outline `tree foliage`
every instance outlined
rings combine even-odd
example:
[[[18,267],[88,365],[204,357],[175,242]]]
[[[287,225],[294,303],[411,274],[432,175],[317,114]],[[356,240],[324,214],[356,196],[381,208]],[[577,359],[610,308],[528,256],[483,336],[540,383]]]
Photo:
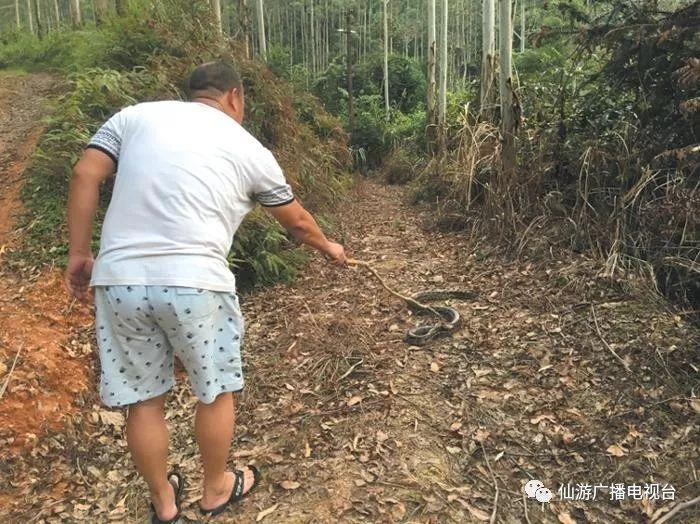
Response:
[[[436,157],[426,143],[426,131],[436,127],[427,109],[429,2],[422,0],[391,0],[387,5],[389,114],[385,111],[383,56],[384,47],[383,2],[366,0],[265,0],[261,18],[256,1],[221,0],[221,36],[211,2],[130,0],[128,9],[109,9],[99,18],[91,2],[82,2],[82,30],[67,31],[44,12],[43,23],[50,31],[41,41],[28,30],[29,12],[22,3],[15,17],[7,17],[0,38],[0,66],[49,67],[81,73],[93,67],[133,76],[144,66],[148,97],[179,96],[179,80],[192,64],[212,56],[224,44],[238,49],[237,57],[267,58],[267,66],[243,59],[251,85],[250,128],[271,146],[282,148],[291,135],[309,150],[315,140],[324,144],[312,160],[298,161],[299,155],[288,155],[295,182],[310,195],[335,193],[337,178],[317,175],[321,171],[335,172],[337,166],[327,159],[353,156],[362,168],[386,166],[388,179],[411,183],[415,194],[438,204],[449,223],[481,227],[522,251],[521,235],[539,220],[549,221],[550,244],[599,254],[614,268],[632,268],[636,259],[650,263],[666,289],[680,294],[698,292],[699,229],[698,218],[698,109],[700,105],[699,2],[691,0],[523,0],[513,12],[512,44],[497,50],[493,42],[511,35],[505,19],[482,30],[483,2],[450,0],[446,26],[437,23],[436,42],[449,41],[435,74],[447,74],[446,119],[442,127],[444,147]],[[513,76],[500,84],[501,91],[513,93],[503,108],[496,98],[498,63],[512,46]],[[501,185],[504,152],[511,160],[513,185]],[[341,123],[355,117],[348,150],[340,154],[345,138]],[[510,4],[490,1],[496,22]],[[270,257],[266,263],[245,262],[256,271],[277,267]],[[56,21],[67,17],[68,2],[63,1]],[[504,140],[504,126],[512,130],[513,144]],[[321,109],[310,93],[316,95],[335,119]],[[478,78],[485,63],[489,78]],[[285,126],[285,122],[300,122],[301,128]],[[347,70],[354,70],[351,91]],[[503,115],[513,119],[502,127]],[[352,94],[354,111],[348,109]]]

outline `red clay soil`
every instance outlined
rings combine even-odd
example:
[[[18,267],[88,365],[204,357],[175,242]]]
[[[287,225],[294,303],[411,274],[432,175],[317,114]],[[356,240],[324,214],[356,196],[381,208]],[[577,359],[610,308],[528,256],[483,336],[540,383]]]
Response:
[[[16,217],[22,210],[20,195],[25,171],[42,130],[42,120],[48,111],[44,99],[55,89],[55,79],[47,75],[1,75],[0,80],[0,264],[0,414],[0,444],[4,450],[17,453],[47,430],[60,428],[65,418],[73,412],[75,395],[86,388],[90,380],[90,346],[78,343],[72,335],[75,329],[89,325],[91,314],[86,307],[72,304],[64,290],[60,271],[54,268],[36,268],[20,272],[9,268],[5,260],[14,247]]]

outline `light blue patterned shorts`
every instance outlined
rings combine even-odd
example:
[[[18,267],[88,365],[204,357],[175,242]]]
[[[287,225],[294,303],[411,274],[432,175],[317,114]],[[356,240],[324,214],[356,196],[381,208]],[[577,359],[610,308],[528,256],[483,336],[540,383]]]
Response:
[[[173,355],[177,356],[186,369],[193,389],[200,401],[211,404],[220,393],[241,390],[244,385],[240,348],[244,333],[244,323],[236,294],[173,286],[95,286],[96,331],[101,363],[100,397],[107,406],[124,406],[162,395],[174,386]]]

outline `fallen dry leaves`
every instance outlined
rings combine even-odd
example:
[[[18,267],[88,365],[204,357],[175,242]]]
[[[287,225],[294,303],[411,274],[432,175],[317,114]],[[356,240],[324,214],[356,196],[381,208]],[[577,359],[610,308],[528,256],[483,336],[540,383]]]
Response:
[[[424,229],[430,214],[403,203],[403,189],[367,183],[338,208],[339,231],[353,254],[369,261],[400,290],[412,292],[432,287],[469,286],[480,292],[477,301],[452,303],[464,314],[461,329],[422,348],[409,347],[402,341],[404,330],[423,321],[360,273],[332,267],[314,258],[297,283],[272,287],[241,298],[248,325],[244,353],[247,390],[238,400],[237,428],[230,466],[255,462],[264,474],[262,488],[235,509],[236,520],[282,522],[489,522],[494,504],[494,478],[499,488],[496,522],[524,522],[522,486],[530,478],[540,479],[555,495],[556,509],[527,500],[531,522],[641,522],[654,505],[557,501],[556,490],[563,482],[606,482],[610,475],[628,483],[660,479],[678,486],[692,486],[692,470],[678,467],[697,455],[695,407],[689,374],[696,365],[697,330],[653,300],[630,290],[629,284],[601,279],[596,261],[555,252],[555,257],[511,260],[469,243],[465,235]],[[100,406],[93,394],[81,397],[82,409],[65,430],[48,438],[37,437],[31,451],[8,467],[9,493],[26,505],[9,505],[0,497],[0,521],[68,522],[142,521],[147,513],[146,489],[128,459],[121,420]],[[195,518],[202,469],[191,429],[194,398],[182,383],[168,399],[172,460],[187,474],[186,516]],[[637,372],[630,376],[600,341],[589,310],[594,301],[599,328],[606,341]]]

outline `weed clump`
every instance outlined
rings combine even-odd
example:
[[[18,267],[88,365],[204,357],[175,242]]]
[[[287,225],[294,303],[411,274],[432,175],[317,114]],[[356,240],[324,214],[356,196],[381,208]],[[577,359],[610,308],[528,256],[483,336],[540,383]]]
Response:
[[[382,174],[384,179],[391,184],[404,184],[413,180],[415,176],[420,159],[415,157],[407,148],[396,148],[391,151],[382,165]]]

